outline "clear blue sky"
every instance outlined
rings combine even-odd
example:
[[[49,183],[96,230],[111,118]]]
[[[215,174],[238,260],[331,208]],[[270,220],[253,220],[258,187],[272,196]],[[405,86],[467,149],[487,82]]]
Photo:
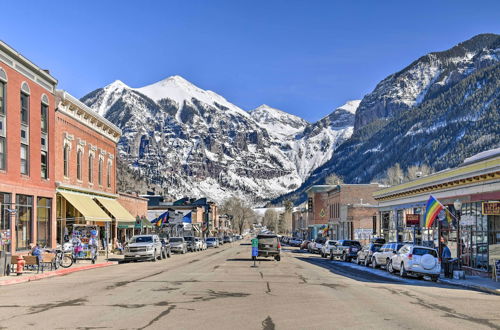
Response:
[[[401,69],[420,56],[432,51],[444,50],[479,33],[500,33],[500,1],[422,1],[335,1],[331,0],[277,1],[270,0],[132,1],[67,1],[3,0],[0,6],[0,38],[42,67],[48,68],[59,81],[59,86],[78,97],[118,79],[133,87],[140,87],[160,80],[171,75],[180,75],[202,88],[213,90],[244,109],[251,109],[265,103],[314,122],[348,100],[361,98],[372,90],[381,79]]]

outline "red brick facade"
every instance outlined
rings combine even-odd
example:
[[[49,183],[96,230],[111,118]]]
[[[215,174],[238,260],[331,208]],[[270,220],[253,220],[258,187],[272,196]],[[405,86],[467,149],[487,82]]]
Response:
[[[129,194],[123,193],[119,193],[119,196],[117,200],[129,213],[135,217],[147,217],[148,205],[148,199]]]
[[[10,229],[12,240],[9,248],[12,253],[29,249],[29,245],[38,242],[43,245],[54,246],[55,240],[55,174],[53,170],[54,166],[55,152],[53,131],[55,103],[54,92],[57,81],[7,45],[0,41],[0,51],[4,59],[0,58],[0,79],[4,91],[3,106],[5,113],[0,115],[4,132],[0,138],[5,139],[5,168],[0,170],[0,192],[2,196],[0,200],[3,204],[0,210],[1,229]],[[47,162],[46,166],[48,170],[46,178],[42,178],[41,162],[42,156],[42,103],[48,108],[46,121],[48,125],[46,139]],[[25,134],[24,142],[21,136],[22,125],[21,114],[21,93],[24,93],[29,101],[27,121],[24,126]],[[28,153],[27,174],[21,174],[21,143],[26,146]],[[16,204],[18,195],[30,196],[31,211]],[[47,206],[43,212],[38,212],[38,204],[42,205],[40,198],[49,198]],[[44,227],[38,230],[39,224]],[[17,208],[17,212],[11,211]]]

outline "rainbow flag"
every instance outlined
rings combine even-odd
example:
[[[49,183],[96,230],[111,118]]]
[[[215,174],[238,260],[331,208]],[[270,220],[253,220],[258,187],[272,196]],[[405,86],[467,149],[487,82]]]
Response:
[[[434,222],[435,219],[444,207],[440,202],[431,195],[428,201],[426,206],[426,210],[424,219],[424,223],[426,228],[430,228]]]

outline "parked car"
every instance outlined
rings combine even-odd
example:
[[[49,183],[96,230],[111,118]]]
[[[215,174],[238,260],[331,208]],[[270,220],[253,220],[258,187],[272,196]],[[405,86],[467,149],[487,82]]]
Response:
[[[169,240],[166,238],[160,238],[160,242],[162,243],[163,248],[162,252],[162,256],[165,260],[165,258],[170,258],[171,256],[171,246]]]
[[[191,252],[193,252],[197,251],[196,243],[195,241],[195,237],[193,236],[185,236],[184,239],[187,245],[187,250]]]
[[[300,249],[308,249],[308,246],[311,241],[309,240],[303,240],[300,246]]]
[[[223,237],[218,237],[219,246],[224,244],[224,242]]]
[[[296,247],[300,247],[300,246],[302,242],[303,241],[299,238],[290,238],[288,244],[291,246]]]
[[[350,261],[357,256],[358,251],[361,249],[361,245],[358,241],[352,240],[339,240],[337,244],[331,249],[330,255],[330,259],[339,258],[344,261]]]
[[[134,261],[147,259],[153,261],[163,258],[163,247],[158,235],[136,235],[131,238],[127,243],[124,250],[124,260],[129,261],[134,260]]]
[[[325,238],[327,237],[318,237],[314,240],[314,244],[312,247],[312,252],[320,254],[323,246],[327,239]]]
[[[379,250],[379,251],[373,253],[371,261],[371,264],[372,268],[377,268],[381,266],[387,266],[388,263],[390,259],[393,255],[395,250],[396,252],[405,244],[401,243],[397,243],[391,242],[393,243],[388,243],[383,245]]]
[[[432,248],[421,246],[417,246],[406,244],[396,253],[393,250],[393,256],[391,257],[387,268],[389,272],[393,273],[399,271],[400,276],[404,277],[408,275],[412,275],[421,278],[424,276],[430,276],[432,281],[437,281],[441,271],[441,265],[439,260],[437,251]]]
[[[206,250],[207,249],[207,245],[205,240],[201,238],[195,238],[195,240],[200,251],[202,250]]]
[[[224,243],[231,243],[233,241],[231,236],[224,236],[223,239]]]
[[[369,243],[362,247],[362,248],[359,252],[358,250],[357,258],[356,260],[358,265],[364,264],[365,266],[369,266],[371,262],[373,254],[379,251],[383,244],[375,243]]]
[[[280,261],[280,257],[281,245],[277,235],[273,234],[260,234],[257,236],[258,242],[258,256],[269,257],[274,257],[275,261]],[[255,259],[254,255],[251,259]]]
[[[327,240],[323,245],[320,252],[321,256],[321,257],[325,258],[329,257],[331,251],[337,243],[337,241],[333,240]]]
[[[209,247],[217,248],[219,247],[219,243],[218,238],[214,237],[208,237],[206,240],[207,249]]]
[[[171,247],[172,252],[178,252],[183,254],[187,253],[188,249],[187,244],[183,237],[171,237],[169,241],[170,241]]]

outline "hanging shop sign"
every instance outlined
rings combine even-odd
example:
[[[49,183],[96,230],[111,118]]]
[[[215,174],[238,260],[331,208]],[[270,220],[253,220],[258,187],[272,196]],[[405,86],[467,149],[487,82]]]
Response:
[[[482,214],[485,215],[500,215],[500,202],[483,202],[482,205]]]
[[[406,226],[408,227],[415,226],[419,226],[420,224],[420,215],[418,214],[406,214]]]

